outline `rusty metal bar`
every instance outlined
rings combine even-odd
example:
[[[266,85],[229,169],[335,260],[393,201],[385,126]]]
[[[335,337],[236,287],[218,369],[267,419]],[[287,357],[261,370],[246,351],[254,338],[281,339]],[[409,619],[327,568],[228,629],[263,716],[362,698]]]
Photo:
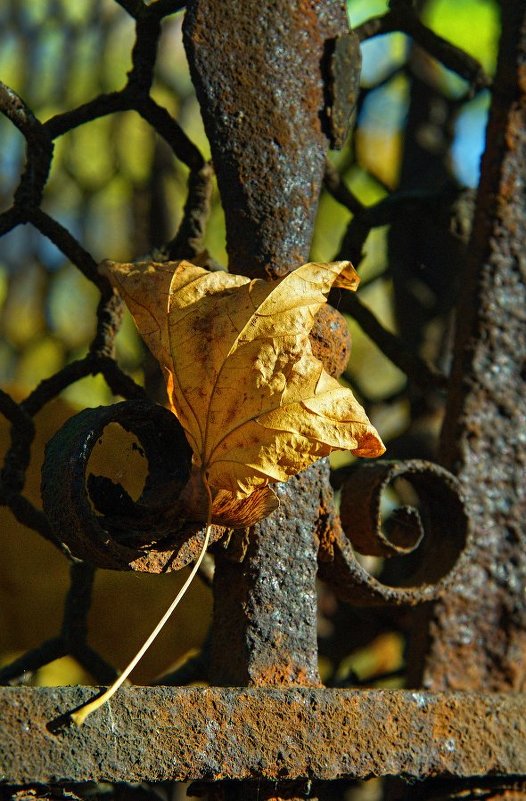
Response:
[[[338,76],[331,73],[329,62],[341,45],[355,68],[346,67],[347,80],[339,79],[338,96],[352,96],[359,51],[350,45],[345,5],[339,0],[324,0],[311,6],[297,0],[222,2],[194,0],[188,3],[183,28],[186,51],[211,150],[225,214],[229,270],[247,275],[276,278],[307,261],[329,140],[328,118],[334,119],[330,95]],[[210,681],[220,685],[319,685],[316,634],[316,593],[317,543],[314,533],[319,515],[319,497],[328,483],[328,471],[318,464],[280,489],[280,513],[255,527],[243,547],[216,554]]]
[[[470,243],[463,298],[458,311],[458,327],[450,394],[443,435],[443,463],[455,472],[465,492],[473,525],[475,545],[460,581],[435,607],[430,630],[430,645],[423,671],[423,685],[431,689],[522,691],[526,685],[526,497],[524,475],[526,456],[526,264],[523,256],[526,242],[526,84],[525,75],[526,43],[526,7],[520,3],[503,3],[501,44],[472,236]]]
[[[355,69],[360,63],[359,47],[346,44],[349,36],[345,5],[341,0],[320,0],[312,4],[297,0],[226,2],[218,3],[213,0],[191,0],[187,5],[183,28],[189,64],[211,149],[225,216],[230,270],[239,274],[281,276],[306,261],[325,167],[325,157],[331,136],[327,120],[334,118],[332,93],[347,96],[355,91]],[[330,63],[341,38],[349,60],[342,65],[343,76],[331,74]]]
[[[74,782],[105,780],[116,782],[239,779],[311,779],[364,778],[384,775],[465,777],[526,774],[526,694],[429,693],[416,691],[378,690],[357,691],[303,688],[275,689],[134,687],[122,690],[109,705],[80,728],[48,726],[50,721],[88,698],[94,688],[68,687],[64,688],[5,688],[0,695],[0,780],[12,784]]]

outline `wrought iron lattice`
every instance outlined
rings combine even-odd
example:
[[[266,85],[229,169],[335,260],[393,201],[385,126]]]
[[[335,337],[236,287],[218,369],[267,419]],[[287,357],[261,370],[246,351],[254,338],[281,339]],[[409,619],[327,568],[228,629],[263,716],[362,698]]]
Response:
[[[407,168],[399,190],[368,207],[345,185],[344,173],[325,161],[327,146],[342,146],[353,107],[362,108],[368,91],[359,93],[359,41],[399,30],[469,84],[466,96],[446,104],[449,115],[492,82],[475,59],[426,28],[411,2],[393,0],[386,15],[366,21],[349,35],[343,5],[326,0],[305,11],[302,2],[243,3],[118,0],[136,26],[131,66],[124,86],[41,122],[15,91],[0,83],[0,109],[26,140],[26,162],[11,204],[0,216],[0,236],[26,224],[44,235],[98,290],[97,326],[86,355],[69,362],[19,402],[2,390],[0,410],[11,426],[11,442],[2,470],[1,499],[17,519],[57,547],[71,563],[71,585],[59,634],[0,669],[0,679],[5,685],[68,653],[103,685],[117,673],[88,643],[87,621],[96,566],[159,572],[177,569],[195,558],[203,531],[178,529],[167,513],[185,479],[177,425],[117,363],[114,352],[122,305],[82,242],[42,207],[56,141],[63,135],[116,112],[137,111],[189,170],[187,199],[177,234],[165,243],[149,243],[155,260],[198,259],[215,268],[204,247],[214,170],[169,111],[151,96],[162,20],[186,6],[185,45],[208,136],[225,213],[230,270],[276,278],[306,260],[321,185],[352,214],[338,255],[360,265],[364,243],[372,229],[390,224],[390,264],[402,336],[393,335],[358,298],[334,295],[333,304],[353,317],[381,351],[409,378],[401,394],[411,402],[414,420],[430,415],[450,388],[442,461],[455,475],[427,459],[431,452],[410,436],[392,446],[393,456],[406,460],[333,470],[331,487],[324,461],[279,489],[282,513],[244,534],[216,531],[213,626],[204,650],[169,679],[175,685],[207,677],[215,687],[204,689],[131,688],[121,693],[108,715],[78,731],[63,726],[60,716],[87,696],[87,689],[8,688],[0,694],[6,728],[0,738],[2,779],[10,785],[57,785],[93,781],[236,780],[193,788],[212,797],[331,797],[326,781],[391,775],[477,778],[468,785],[492,795],[511,791],[523,797],[523,783],[479,777],[526,774],[524,695],[506,696],[506,692],[524,690],[523,499],[516,482],[525,447],[522,440],[502,458],[490,443],[492,425],[508,444],[524,413],[524,375],[520,302],[526,285],[517,252],[524,243],[523,190],[510,188],[524,170],[524,89],[518,67],[526,49],[522,9],[502,6],[503,29],[485,166],[469,254],[465,257],[474,197],[446,179],[416,188]],[[356,607],[382,610],[361,624],[383,630],[382,613],[398,614],[400,630],[413,630],[407,684],[425,691],[350,690],[321,688],[317,662],[315,577],[318,571],[336,597]],[[452,270],[467,260],[465,279],[472,293],[463,303],[452,379],[422,356],[425,303],[408,311],[408,218],[426,234],[438,220],[431,249],[452,259],[441,285],[436,276],[434,316],[450,313]],[[102,376],[113,394],[127,400],[108,409],[86,410],[64,426],[48,447],[43,486],[46,515],[23,492],[35,431],[34,417],[66,388],[88,375]],[[150,475],[137,504],[116,496],[108,483],[85,480],[89,447],[112,420],[135,434],[146,453]],[[313,334],[313,344],[330,373],[342,374],[348,353],[341,318],[330,310]],[[477,369],[481,363],[504,374],[501,394],[491,392],[489,421],[486,399],[474,399],[470,388],[484,386]],[[381,527],[380,494],[397,482],[408,501]],[[496,468],[499,499],[476,485],[489,486],[487,475],[477,473],[481,455]],[[382,576],[374,579],[357,558],[351,543],[360,553],[387,560]],[[489,298],[500,298],[501,317],[490,303],[478,305],[481,277]],[[392,612],[436,600],[434,611]],[[342,491],[341,524],[333,503],[333,486]],[[507,566],[498,574],[492,565],[503,552]],[[478,537],[470,540],[467,502]],[[360,643],[359,617],[348,617]],[[509,211],[491,205],[495,196],[508,203]],[[415,260],[422,244],[411,229]],[[143,540],[153,525],[157,540]]]

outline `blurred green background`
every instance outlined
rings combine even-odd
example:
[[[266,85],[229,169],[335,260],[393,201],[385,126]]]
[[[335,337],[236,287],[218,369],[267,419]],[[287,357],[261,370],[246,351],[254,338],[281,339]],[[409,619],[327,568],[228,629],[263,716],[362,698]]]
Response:
[[[362,203],[370,205],[399,189],[428,188],[438,181],[458,187],[476,188],[489,100],[489,92],[470,93],[468,85],[418,48],[402,33],[392,33],[363,43],[362,91],[354,136],[331,160]],[[137,113],[118,113],[82,126],[58,139],[42,207],[75,235],[96,260],[133,260],[170,239],[178,228],[186,195],[187,169]],[[0,7],[0,79],[18,92],[41,121],[124,85],[134,39],[134,22],[114,0],[4,0]],[[18,400],[69,361],[84,355],[94,332],[98,292],[48,240],[30,226],[20,226],[0,240],[0,384]],[[4,662],[56,633],[60,624],[63,598],[67,585],[67,564],[52,547],[14,521],[9,509],[0,509],[0,526],[3,554],[0,569],[0,657]],[[185,576],[140,576],[99,571],[91,618],[90,642],[112,663],[122,667],[166,607]],[[429,404],[419,417],[404,374],[387,359],[351,319],[352,358],[344,379],[357,391],[386,442],[396,442],[421,422],[436,436],[441,408]],[[489,75],[494,72],[499,30],[497,6],[492,0],[430,0],[419,4],[425,24],[478,58]],[[182,45],[180,12],[164,20],[153,93],[208,158],[209,150]],[[134,675],[136,681],[149,680],[203,640],[210,615],[210,592],[197,581],[189,597]],[[360,296],[387,328],[407,336],[393,290],[388,226],[373,229],[366,242]],[[83,407],[115,401],[102,378],[87,378],[71,386],[37,417],[38,436],[25,492],[39,505],[39,474],[43,444],[68,416]],[[336,664],[327,649],[321,660],[325,674],[343,676],[352,672],[363,678],[399,669],[403,660],[403,639],[396,630],[379,632],[365,650],[352,643]],[[439,361],[447,327],[442,296],[451,284],[438,288],[424,271],[418,285],[427,313],[413,346],[423,355]],[[335,257],[352,214],[325,191],[321,199],[311,258],[327,261]],[[0,211],[9,208],[24,162],[24,139],[9,121],[0,116]],[[144,381],[144,349],[128,316],[117,338],[117,360],[139,383]],[[226,264],[224,220],[216,189],[205,245],[215,261]],[[70,658],[42,669],[35,680],[43,684],[90,681]],[[353,26],[388,9],[382,0],[349,0],[348,13]],[[320,638],[331,629],[335,603],[327,589],[321,589]],[[429,154],[430,173],[407,170],[409,142]],[[411,121],[411,105],[418,91],[423,91],[429,108],[417,127]],[[421,220],[410,220],[432,248],[441,231],[423,231]],[[126,472],[126,460],[109,453],[121,475]],[[7,446],[7,427],[2,419],[0,433],[2,453]]]

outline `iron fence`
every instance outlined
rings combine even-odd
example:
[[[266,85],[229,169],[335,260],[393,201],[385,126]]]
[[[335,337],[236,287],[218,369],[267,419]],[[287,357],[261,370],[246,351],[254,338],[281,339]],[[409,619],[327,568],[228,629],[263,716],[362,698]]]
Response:
[[[343,6],[329,0],[310,6],[290,1],[233,3],[119,0],[136,25],[131,66],[124,86],[41,122],[17,93],[0,84],[0,110],[25,138],[27,158],[10,206],[0,216],[0,235],[30,225],[48,239],[98,290],[97,325],[86,354],[70,361],[19,401],[2,391],[0,409],[11,426],[11,442],[3,463],[1,497],[17,520],[52,543],[70,563],[71,584],[59,633],[0,669],[2,684],[14,684],[60,656],[71,654],[99,684],[112,682],[117,672],[89,643],[87,623],[96,566],[156,572],[178,569],[195,558],[203,531],[165,524],[166,492],[172,502],[184,444],[172,419],[115,361],[115,339],[121,320],[121,304],[83,243],[42,206],[57,139],[105,116],[133,110],[151,126],[189,171],[187,199],[177,233],[165,243],[149,243],[155,260],[196,259],[215,269],[204,243],[214,176],[212,166],[151,91],[163,20],[185,7],[185,45],[211,148],[225,215],[230,270],[252,275],[278,277],[307,259],[321,187],[352,214],[338,252],[359,266],[370,231],[390,225],[388,250],[400,335],[392,334],[360,299],[334,295],[332,303],[351,317],[409,380],[394,396],[369,401],[371,408],[408,401],[413,418],[406,434],[391,444],[391,462],[332,470],[324,461],[279,488],[281,513],[245,532],[215,532],[214,621],[203,649],[166,680],[174,686],[208,679],[210,688],[145,687],[123,689],[105,713],[76,731],[60,716],[90,695],[89,688],[5,688],[0,694],[3,716],[1,777],[6,795],[88,793],[86,782],[159,782],[198,780],[191,792],[224,797],[341,797],[349,781],[374,776],[456,779],[452,784],[422,785],[417,793],[523,795],[526,764],[524,705],[524,465],[524,225],[525,103],[521,66],[526,46],[521,4],[503,4],[499,62],[493,82],[475,59],[425,27],[411,2],[392,0],[388,12],[349,31]],[[406,68],[412,79],[401,187],[368,207],[351,191],[342,176],[360,157],[350,147],[338,170],[326,160],[327,146],[342,146],[353,109],[360,111],[373,89],[359,91],[359,42],[392,31],[403,31],[415,44]],[[361,689],[358,677],[332,672],[322,689],[318,664],[316,576],[320,574],[337,609],[318,647],[339,665],[346,653],[390,628],[408,636],[406,690]],[[63,427],[47,448],[43,485],[46,514],[26,497],[24,485],[35,433],[35,416],[64,390],[87,375],[100,375],[122,403],[80,413]],[[493,98],[478,202],[447,171],[451,123],[462,104],[489,88]],[[134,503],[117,483],[87,475],[90,450],[113,421],[135,434],[148,462],[149,475],[141,497]],[[346,328],[338,312],[329,310],[312,336],[313,346],[331,374],[342,374],[347,362]],[[453,99],[427,86],[424,103],[417,63],[424,51],[466,80],[467,93]],[[442,101],[441,146],[423,155],[421,133]],[[384,527],[380,523],[381,493],[397,486],[402,503]],[[448,394],[440,456],[422,422],[440,414]],[[425,357],[424,331],[438,319],[442,336],[433,363]],[[425,253],[431,269],[421,277],[434,300],[419,302],[414,271]],[[459,323],[448,377],[446,335],[453,305]],[[386,561],[379,576],[372,577],[354,551]],[[334,507],[334,488],[341,492],[341,521]],[[428,183],[414,178],[424,162]],[[400,793],[392,782],[384,792]]]

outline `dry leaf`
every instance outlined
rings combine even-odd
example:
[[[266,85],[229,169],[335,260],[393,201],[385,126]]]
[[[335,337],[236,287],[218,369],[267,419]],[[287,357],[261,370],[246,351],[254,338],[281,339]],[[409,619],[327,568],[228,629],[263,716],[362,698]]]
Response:
[[[146,343],[166,373],[170,404],[185,430],[194,454],[194,461],[211,487],[224,491],[239,501],[272,482],[284,481],[335,449],[349,450],[358,456],[373,457],[385,452],[379,436],[350,390],[341,386],[312,354],[309,335],[315,315],[333,285],[355,290],[359,279],[349,262],[308,263],[275,283],[222,272],[211,272],[185,261],[178,262],[123,264],[106,261],[101,268],[123,296]]]
[[[322,363],[313,356],[308,335],[316,314],[333,284],[355,290],[359,279],[349,262],[306,264],[275,283],[219,272],[210,272],[187,261],[168,263],[121,264],[107,261],[101,267],[125,299],[145,341],[166,372],[170,403],[186,433],[194,454],[194,467],[203,480],[200,486],[191,480],[184,492],[207,511],[205,536],[200,555],[180,592],[132,661],[107,691],[70,714],[78,725],[113,696],[168,620],[195,575],[208,547],[212,519],[236,526],[250,525],[268,514],[276,504],[268,483],[286,480],[335,449],[347,449],[360,456],[376,456],[385,451],[382,442],[349,389],[344,388],[324,370]],[[202,488],[207,496],[199,501]]]

